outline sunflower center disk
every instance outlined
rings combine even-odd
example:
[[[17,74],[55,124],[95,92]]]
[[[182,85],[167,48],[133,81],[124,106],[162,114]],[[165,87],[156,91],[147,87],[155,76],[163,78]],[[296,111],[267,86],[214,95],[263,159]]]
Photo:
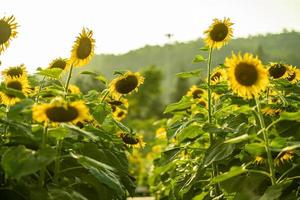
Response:
[[[15,77],[24,75],[23,74],[23,70],[20,68],[12,68],[7,71],[7,75],[10,76]]]
[[[203,91],[201,90],[196,90],[192,93],[193,99],[200,98],[201,96],[202,93],[203,95]]]
[[[64,70],[66,66],[66,62],[62,60],[58,60],[54,62],[50,68],[59,68],[63,70]]]
[[[123,116],[125,113],[122,111],[121,111],[117,114],[117,118],[118,116],[119,118]]]
[[[246,86],[250,86],[256,83],[256,82],[258,78],[258,73],[256,67],[250,64],[241,62],[236,67],[234,72],[236,80],[242,85]]]
[[[133,75],[129,75],[129,76],[118,81],[117,80],[116,87],[117,92],[121,93],[122,94],[126,94],[130,92],[135,89],[138,85],[138,81],[137,77]]]
[[[221,23],[220,24],[216,24],[210,32],[210,36],[213,41],[218,42],[223,41],[226,37],[228,33],[228,28],[225,24]]]
[[[287,78],[288,81],[292,81],[296,76],[296,74],[297,73],[293,72],[294,73]]]
[[[46,114],[49,119],[53,122],[70,122],[77,118],[79,113],[77,109],[71,106],[68,106],[67,109],[63,107],[53,107],[46,110]]]
[[[269,72],[270,76],[274,78],[275,79],[282,77],[285,73],[286,71],[286,67],[280,64],[273,66],[269,69]]]
[[[129,135],[130,134],[126,134],[126,135],[122,137],[122,141],[123,139],[124,143],[129,144],[137,144],[139,141],[139,139]]]
[[[211,78],[212,81],[216,81],[220,79],[221,77],[221,73],[220,72],[216,72]]]
[[[4,21],[0,21],[0,44],[2,44],[8,41],[11,35],[11,28],[9,24]]]
[[[8,83],[7,82],[7,87],[13,89],[21,91],[22,89],[22,84],[20,82],[16,81],[12,81]]]
[[[79,41],[79,45],[77,49],[77,56],[79,59],[83,59],[87,58],[90,54],[92,49],[92,44],[90,39],[88,38],[81,38],[80,43]]]

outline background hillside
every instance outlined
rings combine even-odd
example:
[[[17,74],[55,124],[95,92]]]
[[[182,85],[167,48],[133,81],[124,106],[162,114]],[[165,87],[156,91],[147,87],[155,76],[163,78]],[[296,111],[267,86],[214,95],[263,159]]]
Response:
[[[193,64],[192,61],[195,55],[200,54],[206,57],[207,52],[200,51],[200,48],[204,45],[201,39],[198,40],[186,42],[176,42],[162,46],[148,46],[120,55],[96,55],[88,67],[78,69],[84,71],[88,70],[104,74],[106,77],[113,78],[113,72],[117,70],[126,70],[139,71],[147,69],[150,66],[156,66],[156,70],[161,71],[160,76],[162,76],[161,92],[163,101],[168,102],[180,95],[175,93],[186,93],[183,90],[197,80],[178,80],[175,75],[177,73],[183,71],[188,71],[203,68],[203,75],[205,75],[206,62],[195,64]],[[300,33],[294,31],[290,32],[284,31],[283,33],[252,36],[245,38],[241,38],[235,39],[222,49],[214,51],[214,59],[213,66],[224,62],[225,57],[231,54],[232,51],[237,52],[251,52],[257,54],[266,63],[270,61],[281,61],[298,66],[300,66],[300,58],[299,54],[300,50]],[[87,91],[91,89],[98,89],[102,87],[89,76],[80,75],[76,77],[76,84],[80,86],[83,91]]]

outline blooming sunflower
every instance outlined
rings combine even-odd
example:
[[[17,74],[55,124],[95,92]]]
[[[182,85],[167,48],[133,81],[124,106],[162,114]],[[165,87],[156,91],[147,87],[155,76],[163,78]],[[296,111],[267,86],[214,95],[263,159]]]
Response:
[[[213,70],[210,80],[211,78],[211,84],[214,85],[224,81],[227,80],[227,75],[226,70],[219,67],[218,67]]]
[[[128,100],[124,98],[120,98],[119,100],[111,99],[110,99],[107,101],[110,105],[114,113],[114,111],[115,111],[117,107],[119,107],[123,108],[128,109],[129,105],[129,104]]]
[[[23,95],[27,96],[29,94],[30,90],[30,88],[27,77],[23,77],[25,76],[21,77],[17,77],[19,78],[13,77],[7,77],[4,83],[8,89],[12,89],[17,90],[23,93]],[[20,101],[20,98],[11,93],[7,91],[1,91],[0,94],[1,100],[2,98],[2,103],[8,106],[14,105],[15,104]]]
[[[228,17],[223,19],[224,20],[214,19],[213,22],[209,28],[209,29],[204,32],[204,33],[206,36],[204,40],[207,46],[214,48],[220,49],[223,46],[227,44],[230,39],[231,39],[233,34],[233,30],[231,27],[233,24]]]
[[[286,64],[281,63],[271,62],[268,67],[268,71],[271,78],[272,77],[273,79],[286,78],[288,75],[288,68]]]
[[[17,77],[27,76],[27,71],[24,65],[25,64],[21,64],[21,65],[13,67],[9,67],[9,68],[3,71],[2,70],[2,75],[6,78],[10,78],[14,77],[19,78]]]
[[[55,124],[56,123],[71,122],[75,124],[79,122],[83,122],[86,120],[90,120],[89,110],[88,109],[84,101],[67,102],[61,98],[59,97],[54,99],[49,103],[37,105],[32,106],[32,118],[38,122],[44,122],[46,123],[51,122]]]
[[[69,60],[65,58],[57,58],[52,61],[51,62],[48,67],[48,68],[52,69],[53,68],[59,68],[63,70],[69,69],[68,68],[70,65]]]
[[[18,25],[17,24],[15,21],[15,17],[13,15],[9,17],[4,17],[1,19],[0,20],[0,54],[8,48],[10,44],[10,41],[17,36],[17,32],[16,29]]]
[[[156,131],[156,135],[155,136],[156,138],[164,140],[167,139],[167,132],[166,128],[162,127],[158,128]]]
[[[290,150],[282,152],[281,151],[275,159],[275,165],[279,166],[280,164],[284,164],[284,162],[286,162],[287,160],[287,162],[292,160],[294,156],[294,152]]]
[[[192,86],[187,93],[186,96],[189,96],[193,98],[194,99],[196,99],[206,96],[206,91],[200,88],[195,85],[192,85]]]
[[[227,74],[229,83],[229,85],[233,91],[233,92],[246,99],[250,99],[259,95],[261,91],[264,91],[267,87],[269,82],[268,75],[268,71],[264,67],[262,63],[258,58],[253,56],[252,54],[246,53],[244,56],[232,54],[232,58],[226,58],[225,64],[228,68]]]
[[[254,162],[255,164],[260,165],[258,164],[262,164],[266,161],[265,160],[264,158],[260,156],[256,156]]]
[[[83,28],[81,33],[80,34],[77,38],[73,46],[71,53],[71,63],[75,66],[79,66],[77,67],[83,66],[89,63],[93,56],[94,55],[95,41],[93,38],[93,33],[91,30],[84,28]]]
[[[121,97],[123,95],[131,93],[133,91],[138,90],[138,88],[144,81],[144,77],[139,74],[138,72],[134,73],[130,71],[127,72],[119,77],[112,80],[109,86],[109,89],[112,96],[117,99]]]
[[[127,111],[118,107],[117,106],[114,112],[113,111],[113,116],[116,120],[120,121],[124,119],[126,117],[127,113]]]
[[[138,148],[143,148],[145,146],[145,142],[143,140],[143,136],[139,135],[135,135],[127,133],[124,133],[122,132],[118,134],[119,136],[126,145]]]
[[[75,85],[72,85],[72,84],[68,86],[68,92],[72,94],[80,94],[81,90],[80,92],[80,88]]]
[[[272,116],[278,116],[282,111],[281,109],[277,108],[278,109],[274,108],[273,108],[269,106],[266,107],[262,109],[262,113],[265,115]]]
[[[300,79],[300,70],[298,69],[294,66],[289,66],[288,69],[288,75],[286,79],[292,84],[296,84]]]

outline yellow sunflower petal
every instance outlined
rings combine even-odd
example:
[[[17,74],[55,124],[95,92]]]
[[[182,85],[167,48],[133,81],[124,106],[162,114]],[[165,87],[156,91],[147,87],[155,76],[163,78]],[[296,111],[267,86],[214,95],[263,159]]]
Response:
[[[9,16],[11,17],[4,17],[1,19],[0,20],[0,54],[8,48],[10,44],[10,41],[17,36],[17,32],[16,30],[18,25],[17,24],[15,21],[15,17],[13,16]]]

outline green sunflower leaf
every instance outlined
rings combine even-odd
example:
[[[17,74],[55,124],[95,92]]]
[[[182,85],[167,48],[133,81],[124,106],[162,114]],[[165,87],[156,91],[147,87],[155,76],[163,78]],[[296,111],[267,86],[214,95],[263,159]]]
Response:
[[[193,77],[200,77],[200,74],[201,70],[192,70],[194,71],[185,72],[181,72],[176,74],[176,76],[180,78],[185,79]]]

